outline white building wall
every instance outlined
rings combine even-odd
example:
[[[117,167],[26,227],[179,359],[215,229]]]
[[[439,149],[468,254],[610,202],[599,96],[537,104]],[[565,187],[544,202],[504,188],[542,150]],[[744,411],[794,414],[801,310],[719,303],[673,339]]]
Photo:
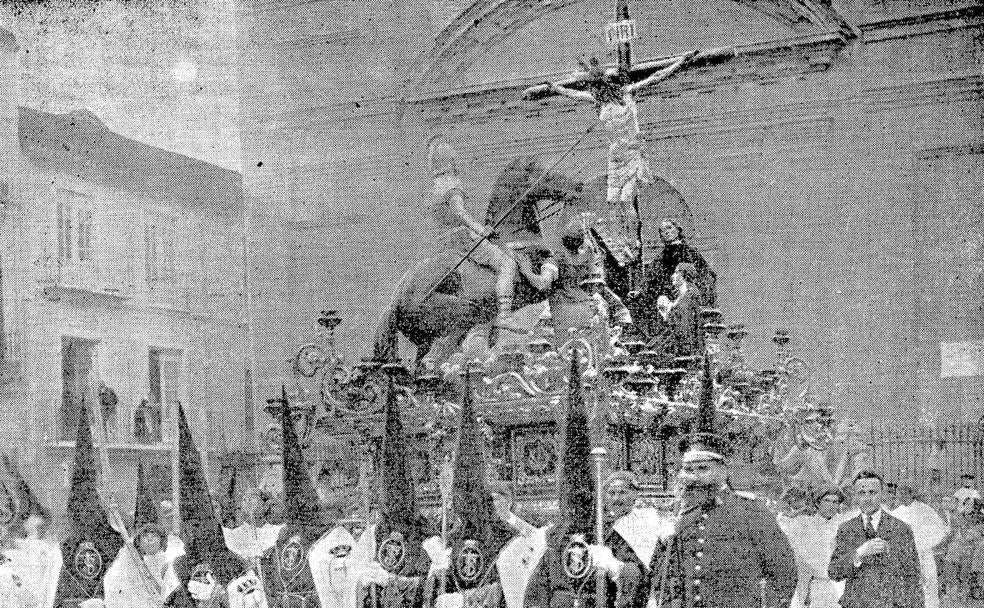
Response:
[[[67,490],[61,468],[71,461],[70,444],[59,441],[59,419],[62,397],[62,338],[75,337],[99,342],[94,355],[96,373],[118,396],[115,437],[110,438],[114,478],[125,496],[133,492],[134,454],[153,451],[163,458],[166,446],[133,446],[133,416],[138,403],[150,394],[149,353],[151,349],[180,351],[180,399],[207,460],[228,449],[250,445],[243,422],[243,363],[246,357],[242,278],[242,245],[240,217],[233,211],[182,208],[179,204],[82,181],[63,174],[52,174],[21,160],[15,215],[8,212],[0,240],[13,255],[5,256],[5,311],[11,332],[22,335],[17,355],[22,365],[11,407],[23,414],[10,429],[0,429],[26,448],[18,456],[22,461],[39,465],[41,481],[58,512],[58,500]],[[58,289],[57,205],[54,188],[65,188],[92,195],[95,203],[95,279],[78,291]],[[144,225],[154,217],[177,217],[175,284],[162,288],[148,285]],[[117,291],[102,293],[107,285]]]

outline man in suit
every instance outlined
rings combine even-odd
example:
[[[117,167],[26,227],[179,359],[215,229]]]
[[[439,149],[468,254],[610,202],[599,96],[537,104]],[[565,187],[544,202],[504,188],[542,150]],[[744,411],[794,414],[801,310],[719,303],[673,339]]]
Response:
[[[856,476],[853,486],[855,504],[862,513],[839,526],[835,540],[835,546],[829,569],[830,578],[835,581],[845,581],[845,590],[840,602],[842,608],[924,608],[924,598],[920,581],[920,566],[912,530],[908,525],[891,515],[882,508],[884,485],[881,475],[865,470]]]

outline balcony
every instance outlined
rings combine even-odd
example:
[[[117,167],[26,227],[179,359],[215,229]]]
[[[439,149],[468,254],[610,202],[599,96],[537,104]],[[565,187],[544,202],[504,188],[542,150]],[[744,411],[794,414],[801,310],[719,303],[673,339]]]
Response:
[[[126,284],[125,273],[107,271],[91,263],[74,262],[66,265],[59,264],[48,271],[41,281],[45,298],[54,301],[66,300],[79,304],[95,303],[102,304],[119,303],[133,298],[133,287]]]

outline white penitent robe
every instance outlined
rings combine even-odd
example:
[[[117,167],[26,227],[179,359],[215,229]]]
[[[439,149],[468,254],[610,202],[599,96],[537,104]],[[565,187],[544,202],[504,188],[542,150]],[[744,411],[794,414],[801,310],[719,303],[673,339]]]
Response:
[[[0,564],[0,606],[7,608],[33,608],[33,604],[31,604],[28,590],[25,586],[25,582],[12,569],[9,562]]]
[[[507,608],[523,608],[526,590],[535,568],[542,558],[547,546],[547,540],[546,535],[550,525],[540,528],[532,527],[522,529],[522,532],[503,547],[496,560],[496,564],[505,602]]]
[[[922,579],[926,608],[939,608],[939,588],[937,568],[933,549],[948,534],[949,529],[936,511],[928,505],[920,501],[914,501],[910,504],[899,506],[890,513],[907,524],[912,528],[922,573]]]
[[[249,562],[254,563],[257,558],[261,557],[271,548],[275,545],[282,525],[265,524],[259,528],[249,523],[245,523],[233,529],[223,527],[223,534],[228,548]]]
[[[33,538],[17,540],[15,548],[5,550],[4,554],[9,560],[6,564],[20,582],[26,607],[34,608],[48,608],[53,605],[57,587],[57,581],[62,563],[60,547],[54,542]]]
[[[308,556],[309,563],[322,608],[356,608],[357,587],[363,571],[373,558],[372,548],[364,532],[358,541],[344,526],[337,526],[311,546]]]
[[[802,515],[792,519],[786,518],[785,524],[780,520],[781,526],[788,536],[796,557],[798,572],[798,584],[791,604],[792,608],[802,608],[806,606],[813,608],[837,608],[839,600],[844,590],[844,582],[835,582],[828,577],[828,570],[838,526],[847,519],[842,515],[837,515],[828,520],[818,515]]]
[[[635,508],[626,515],[615,521],[612,528],[620,534],[644,565],[649,565],[659,543],[670,537],[674,530],[676,519],[655,508]]]
[[[107,571],[104,580],[105,602],[107,608],[157,608],[177,584],[165,552],[160,552],[154,555],[142,556],[134,549],[123,547]]]

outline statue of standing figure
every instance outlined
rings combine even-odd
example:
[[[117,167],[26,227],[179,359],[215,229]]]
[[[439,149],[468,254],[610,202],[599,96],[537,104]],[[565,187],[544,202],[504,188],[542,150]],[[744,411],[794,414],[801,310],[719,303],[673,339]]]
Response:
[[[607,186],[608,218],[599,218],[599,233],[609,251],[624,265],[638,258],[640,223],[636,196],[639,181],[652,182],[652,173],[641,136],[635,93],[642,88],[663,81],[685,68],[696,55],[695,51],[675,59],[671,64],[635,82],[627,70],[617,69],[611,74],[601,66],[595,57],[587,64],[582,64],[588,75],[579,81],[580,88],[574,88],[571,81],[549,83],[550,91],[569,98],[594,104],[597,110],[599,123],[605,130],[609,140]]]
[[[676,335],[688,335],[678,326],[685,307],[693,308],[695,323],[700,323],[700,308],[716,307],[716,274],[702,255],[688,243],[680,223],[668,218],[661,221],[660,234],[663,244],[661,255],[647,266],[644,283],[638,297],[631,303],[637,331],[645,342],[660,342],[665,341],[669,331]],[[699,335],[695,335],[686,342],[692,345],[701,340]],[[677,302],[683,300],[684,307],[677,306]],[[681,277],[674,277],[683,268]],[[693,351],[685,345],[682,350]],[[698,326],[696,330],[698,334],[703,332]],[[685,353],[698,354],[703,351]]]

